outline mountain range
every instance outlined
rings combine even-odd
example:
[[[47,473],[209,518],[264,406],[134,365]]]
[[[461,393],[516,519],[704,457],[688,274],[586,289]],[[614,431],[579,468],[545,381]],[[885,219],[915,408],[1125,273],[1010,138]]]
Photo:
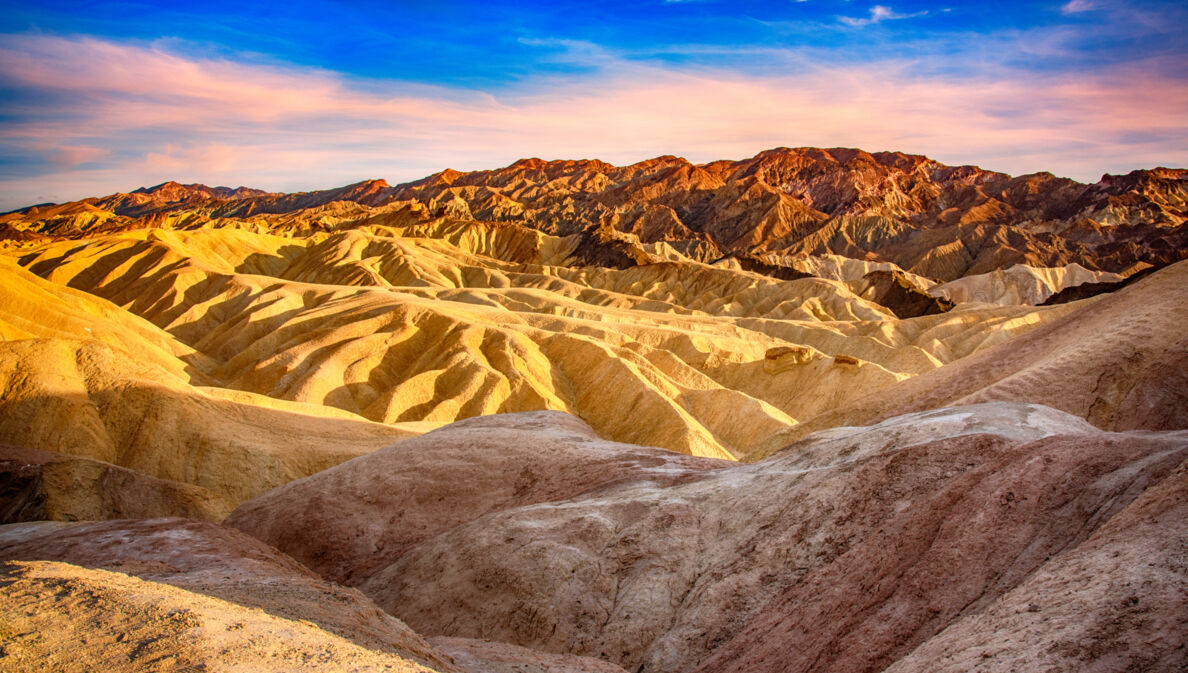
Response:
[[[644,244],[664,243],[693,260],[710,263],[728,257],[794,270],[797,256],[834,254],[856,259],[891,262],[915,274],[942,281],[1021,264],[1051,267],[1077,263],[1089,269],[1125,273],[1182,259],[1188,173],[1181,169],[1139,170],[1086,185],[1044,173],[1014,177],[969,166],[946,166],[922,156],[846,149],[779,148],[743,161],[719,161],[699,166],[670,155],[619,168],[599,161],[521,160],[501,169],[464,173],[448,169],[418,181],[392,186],[382,180],[368,180],[336,189],[288,194],[170,182],[128,193],[21,211],[7,218],[8,235],[79,236],[151,224],[150,216],[182,212],[209,219],[288,213],[337,203],[352,203],[428,219],[438,217],[520,224],[557,237],[579,234],[599,248],[598,262],[621,267],[637,262],[623,246],[605,245],[620,234]]]

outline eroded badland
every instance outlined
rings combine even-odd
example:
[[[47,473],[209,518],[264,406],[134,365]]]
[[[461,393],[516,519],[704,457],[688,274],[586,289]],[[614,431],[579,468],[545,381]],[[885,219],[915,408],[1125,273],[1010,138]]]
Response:
[[[905,154],[799,148],[701,165],[668,156],[621,168],[596,161],[521,161],[496,171],[441,173],[401,186],[374,180],[323,192],[292,194],[174,184],[0,215],[0,516],[0,669],[19,671],[353,670],[725,673],[729,671],[1181,671],[1188,661],[1188,250],[1188,171],[1157,168],[1085,185],[1045,174],[1014,177]]]

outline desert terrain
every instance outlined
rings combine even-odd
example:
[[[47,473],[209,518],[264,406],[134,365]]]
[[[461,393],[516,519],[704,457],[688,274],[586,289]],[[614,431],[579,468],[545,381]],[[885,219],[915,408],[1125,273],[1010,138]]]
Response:
[[[1015,176],[894,152],[780,147],[744,160],[696,164],[670,155],[632,164],[525,159],[495,170],[442,172],[402,185],[374,179],[324,191],[285,193],[174,182],[68,203],[35,205],[0,216],[0,671],[438,671],[444,673],[632,673],[1008,671],[1184,671],[1188,663],[1188,169],[1150,168],[1085,184],[1043,173]]]

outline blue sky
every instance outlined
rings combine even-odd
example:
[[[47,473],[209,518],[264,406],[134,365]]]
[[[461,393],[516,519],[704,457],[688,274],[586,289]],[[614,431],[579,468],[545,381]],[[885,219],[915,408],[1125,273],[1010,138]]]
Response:
[[[949,163],[973,163],[1013,173],[1047,170],[1084,180],[1154,164],[1188,164],[1188,39],[1188,11],[1181,2],[1093,0],[962,3],[821,0],[747,1],[525,2],[69,2],[46,0],[36,3],[3,3],[0,28],[0,208],[107,193],[171,179],[240,184],[285,190],[329,187],[369,176],[406,181],[448,166],[461,169],[494,167],[528,155],[550,158],[598,157],[620,163],[673,153],[698,161],[749,156],[770,146],[839,145],[923,153]]]
[[[845,63],[887,58],[889,50],[904,50],[909,55],[960,54],[969,39],[991,37],[1062,41],[1061,50],[1040,62],[1024,54],[986,54],[986,59],[1028,67],[1078,69],[1161,54],[1172,55],[1188,52],[1179,19],[1188,18],[1179,2],[1050,2],[944,3],[909,1],[885,4],[830,0],[760,2],[702,0],[610,2],[559,0],[552,2],[292,2],[49,2],[5,4],[0,30],[5,33],[40,32],[64,35],[87,35],[122,41],[177,40],[177,50],[204,56],[217,55],[323,68],[356,76],[493,89],[545,74],[579,74],[585,68],[565,58],[564,42],[590,43],[640,59],[679,64],[711,64],[762,73],[763,59],[747,58],[749,49],[813,49]]]

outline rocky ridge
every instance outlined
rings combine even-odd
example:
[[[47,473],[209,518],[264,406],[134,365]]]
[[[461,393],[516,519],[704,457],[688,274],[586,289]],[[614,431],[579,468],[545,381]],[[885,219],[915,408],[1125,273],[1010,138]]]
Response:
[[[417,217],[517,223],[553,235],[582,237],[585,261],[622,266],[638,263],[619,238],[624,236],[643,244],[663,244],[680,254],[705,263],[733,257],[786,269],[795,269],[798,257],[832,255],[894,264],[918,275],[942,281],[1023,265],[1058,268],[1074,263],[1091,270],[1126,274],[1150,265],[1161,266],[1184,258],[1188,175],[1181,169],[1140,170],[1087,185],[1043,173],[1014,177],[969,166],[947,166],[921,156],[849,149],[777,148],[743,161],[720,161],[699,165],[669,155],[618,168],[600,161],[545,161],[527,158],[500,169],[468,173],[446,170],[418,181],[392,186],[382,180],[369,180],[337,189],[291,194],[166,183],[157,187],[69,204],[38,207],[0,217],[0,221],[12,234],[74,236],[147,225],[167,215],[204,219],[246,218],[261,214],[280,214],[345,202],[367,207],[401,206]]]

